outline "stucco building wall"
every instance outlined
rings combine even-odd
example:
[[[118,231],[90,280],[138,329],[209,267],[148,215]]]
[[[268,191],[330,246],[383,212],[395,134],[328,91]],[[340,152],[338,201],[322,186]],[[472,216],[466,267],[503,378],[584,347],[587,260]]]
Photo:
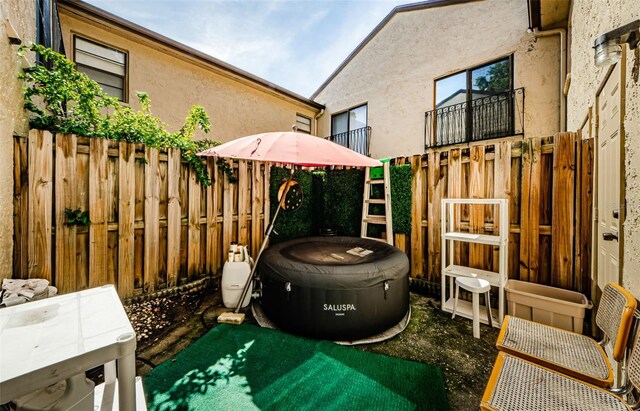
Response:
[[[138,107],[135,95],[137,90],[147,92],[151,99],[153,114],[159,117],[167,124],[170,131],[178,130],[182,125],[190,107],[195,104],[202,105],[211,118],[212,130],[208,135],[201,134],[197,136],[225,141],[251,134],[272,131],[289,131],[296,120],[296,112],[313,119],[319,110],[288,98],[276,92],[239,78],[186,55],[128,31],[61,5],[59,9],[62,32],[67,57],[73,60],[73,36],[77,35],[126,51],[128,55],[128,87],[129,103],[134,107]]]
[[[23,104],[22,85],[17,77],[22,67],[21,59],[16,56],[18,46],[9,44],[7,32],[4,22],[8,20],[16,31],[23,43],[35,40],[35,2],[31,1],[11,0],[2,0],[0,4],[0,143],[1,148],[0,153],[0,279],[12,277],[13,229],[13,135],[26,136],[28,133],[28,123],[26,114],[22,108]],[[26,56],[32,60],[34,56]]]
[[[594,52],[592,48],[594,41],[598,36],[619,26],[640,18],[640,8],[637,0],[610,0],[606,2],[586,0],[573,0],[571,15],[571,85],[567,99],[567,117],[569,130],[575,130],[579,128],[590,107],[595,107],[595,95],[609,68],[598,68],[593,64]],[[636,297],[640,299],[640,81],[632,75],[635,68],[636,72],[640,69],[640,56],[632,51],[627,54],[626,73],[626,113],[624,123],[625,132],[626,204],[627,215],[623,226],[624,234],[623,285],[632,291]]]
[[[368,102],[368,125],[372,127],[371,150],[372,157],[383,157],[414,154],[424,152],[425,111],[434,109],[434,79],[514,53],[514,87],[525,87],[525,136],[551,135],[559,130],[559,40],[557,36],[537,39],[528,32],[527,2],[518,0],[487,0],[480,2],[473,2],[397,13],[315,98],[317,102],[326,105],[326,111],[319,121],[319,135],[331,135],[331,114]]]

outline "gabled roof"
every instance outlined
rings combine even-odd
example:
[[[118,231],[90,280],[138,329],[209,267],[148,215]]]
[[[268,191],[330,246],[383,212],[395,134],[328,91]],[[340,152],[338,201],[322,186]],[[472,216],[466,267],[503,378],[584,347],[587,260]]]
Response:
[[[103,20],[125,30],[146,38],[161,45],[180,52],[205,63],[213,66],[234,76],[239,77],[257,85],[268,89],[274,92],[307,105],[316,109],[324,109],[323,105],[264,79],[211,56],[176,41],[104,10],[79,0],[58,0],[58,4],[84,13]]]
[[[317,96],[344,68],[386,25],[395,15],[400,13],[431,8],[440,7],[471,2],[480,1],[482,0],[428,0],[420,2],[397,6],[391,10],[391,11],[365,38],[349,55],[324,82],[311,96],[310,99],[315,99]]]

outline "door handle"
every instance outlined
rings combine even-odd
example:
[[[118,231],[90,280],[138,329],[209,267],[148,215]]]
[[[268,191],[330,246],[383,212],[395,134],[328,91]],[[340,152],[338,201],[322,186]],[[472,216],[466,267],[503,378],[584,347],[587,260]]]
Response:
[[[620,210],[616,209],[612,211],[613,218],[618,219],[619,217],[619,211]]]
[[[609,241],[618,240],[618,238],[617,234],[612,233],[608,232],[604,232],[606,233],[603,233],[603,240],[605,241]]]

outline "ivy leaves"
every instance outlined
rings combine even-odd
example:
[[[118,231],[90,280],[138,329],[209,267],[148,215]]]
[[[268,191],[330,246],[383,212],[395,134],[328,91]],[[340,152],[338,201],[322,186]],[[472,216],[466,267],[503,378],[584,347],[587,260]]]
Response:
[[[197,141],[192,140],[198,128],[207,134],[211,128],[209,117],[202,106],[194,105],[190,110],[181,129],[173,133],[166,131],[166,124],[159,118],[152,115],[150,98],[146,92],[135,93],[142,110],[137,111],[129,107],[120,105],[117,99],[104,93],[98,84],[83,73],[77,71],[74,64],[62,55],[40,45],[21,46],[18,52],[21,56],[28,50],[36,52],[51,68],[39,65],[26,68],[18,77],[25,81],[24,94],[24,108],[31,113],[30,127],[60,133],[70,133],[88,137],[106,138],[136,143],[143,143],[156,149],[177,148],[181,150],[182,156],[196,173],[201,184],[208,187],[211,183],[204,162],[196,153],[221,143],[208,139]]]
[[[65,225],[70,226],[77,226],[88,227],[91,223],[89,216],[89,211],[82,211],[79,209],[72,210],[72,209],[65,208],[64,212],[65,216]]]

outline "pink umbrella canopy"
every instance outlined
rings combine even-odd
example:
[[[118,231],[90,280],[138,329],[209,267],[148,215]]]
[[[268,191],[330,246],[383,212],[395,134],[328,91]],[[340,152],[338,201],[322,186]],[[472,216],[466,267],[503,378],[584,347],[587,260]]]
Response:
[[[288,164],[306,167],[342,166],[365,167],[375,167],[383,165],[380,161],[367,157],[345,147],[321,138],[297,132],[270,132],[240,138],[198,153],[199,156],[214,156],[224,158],[250,160]]]

